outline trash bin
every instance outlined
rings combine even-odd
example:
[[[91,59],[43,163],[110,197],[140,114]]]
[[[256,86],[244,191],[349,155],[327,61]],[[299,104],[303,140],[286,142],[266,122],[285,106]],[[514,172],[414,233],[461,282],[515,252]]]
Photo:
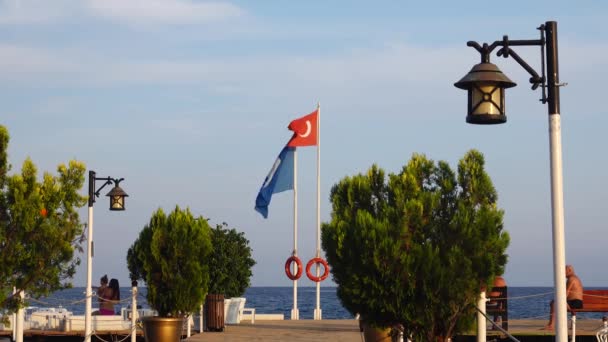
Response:
[[[205,331],[224,331],[225,326],[224,311],[224,294],[208,294],[206,297],[204,312],[204,320],[206,328]]]

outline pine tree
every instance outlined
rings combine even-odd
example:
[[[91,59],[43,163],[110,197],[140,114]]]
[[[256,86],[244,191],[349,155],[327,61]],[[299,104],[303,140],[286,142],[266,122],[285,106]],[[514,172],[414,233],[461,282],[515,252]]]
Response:
[[[20,174],[9,175],[10,167],[7,155],[9,136],[7,129],[0,125],[0,308],[10,313],[25,305],[18,295],[24,291],[30,296],[36,298],[64,288],[71,287],[71,279],[80,260],[74,257],[74,250],[81,250],[83,226],[80,221],[77,209],[85,205],[87,198],[78,194],[84,183],[85,177],[85,167],[83,163],[71,160],[67,166],[60,164],[57,169],[57,177],[45,172],[40,183],[37,178],[38,169],[29,158],[24,161]],[[17,291],[17,295],[12,295],[14,287]]]
[[[505,253],[510,238],[503,228],[503,211],[496,207],[497,194],[485,169],[482,153],[471,149],[459,162],[457,175],[446,162],[434,162],[423,155],[415,154],[399,173],[386,176],[384,171],[375,164],[366,173],[344,178],[331,189],[332,214],[330,222],[322,225],[322,244],[332,271],[333,278],[338,286],[338,296],[345,308],[354,314],[360,314],[367,322],[380,327],[403,326],[414,340],[434,341],[440,338],[449,338],[457,332],[470,327],[474,317],[474,307],[482,286],[491,282],[494,276],[503,273],[507,258]]]

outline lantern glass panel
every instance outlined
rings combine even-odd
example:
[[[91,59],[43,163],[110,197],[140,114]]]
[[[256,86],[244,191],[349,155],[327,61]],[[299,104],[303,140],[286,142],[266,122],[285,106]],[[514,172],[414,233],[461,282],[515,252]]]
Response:
[[[471,103],[472,107],[470,110],[470,115],[504,115],[503,98],[504,90],[494,84],[487,85],[474,86],[470,89]]]
[[[110,197],[110,210],[124,210],[124,196],[119,195],[115,195]]]

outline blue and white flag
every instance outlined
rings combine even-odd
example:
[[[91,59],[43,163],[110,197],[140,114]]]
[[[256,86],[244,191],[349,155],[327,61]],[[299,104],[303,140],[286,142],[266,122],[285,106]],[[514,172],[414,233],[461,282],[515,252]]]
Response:
[[[281,192],[295,188],[294,187],[294,155],[295,147],[285,146],[278,156],[266,178],[257,196],[255,206],[255,210],[262,214],[264,218],[268,218],[268,207],[271,200],[272,194]]]

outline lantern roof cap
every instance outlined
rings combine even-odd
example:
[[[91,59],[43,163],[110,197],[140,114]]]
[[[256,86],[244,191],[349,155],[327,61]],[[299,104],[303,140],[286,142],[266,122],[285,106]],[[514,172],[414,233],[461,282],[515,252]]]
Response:
[[[116,185],[105,195],[111,197],[116,196],[127,197],[129,196],[122,188],[117,185]]]
[[[484,62],[477,64],[460,80],[454,84],[454,86],[463,89],[468,90],[475,84],[481,82],[489,82],[498,84],[503,88],[508,88],[516,86],[516,83],[510,80],[495,64],[487,62]]]

